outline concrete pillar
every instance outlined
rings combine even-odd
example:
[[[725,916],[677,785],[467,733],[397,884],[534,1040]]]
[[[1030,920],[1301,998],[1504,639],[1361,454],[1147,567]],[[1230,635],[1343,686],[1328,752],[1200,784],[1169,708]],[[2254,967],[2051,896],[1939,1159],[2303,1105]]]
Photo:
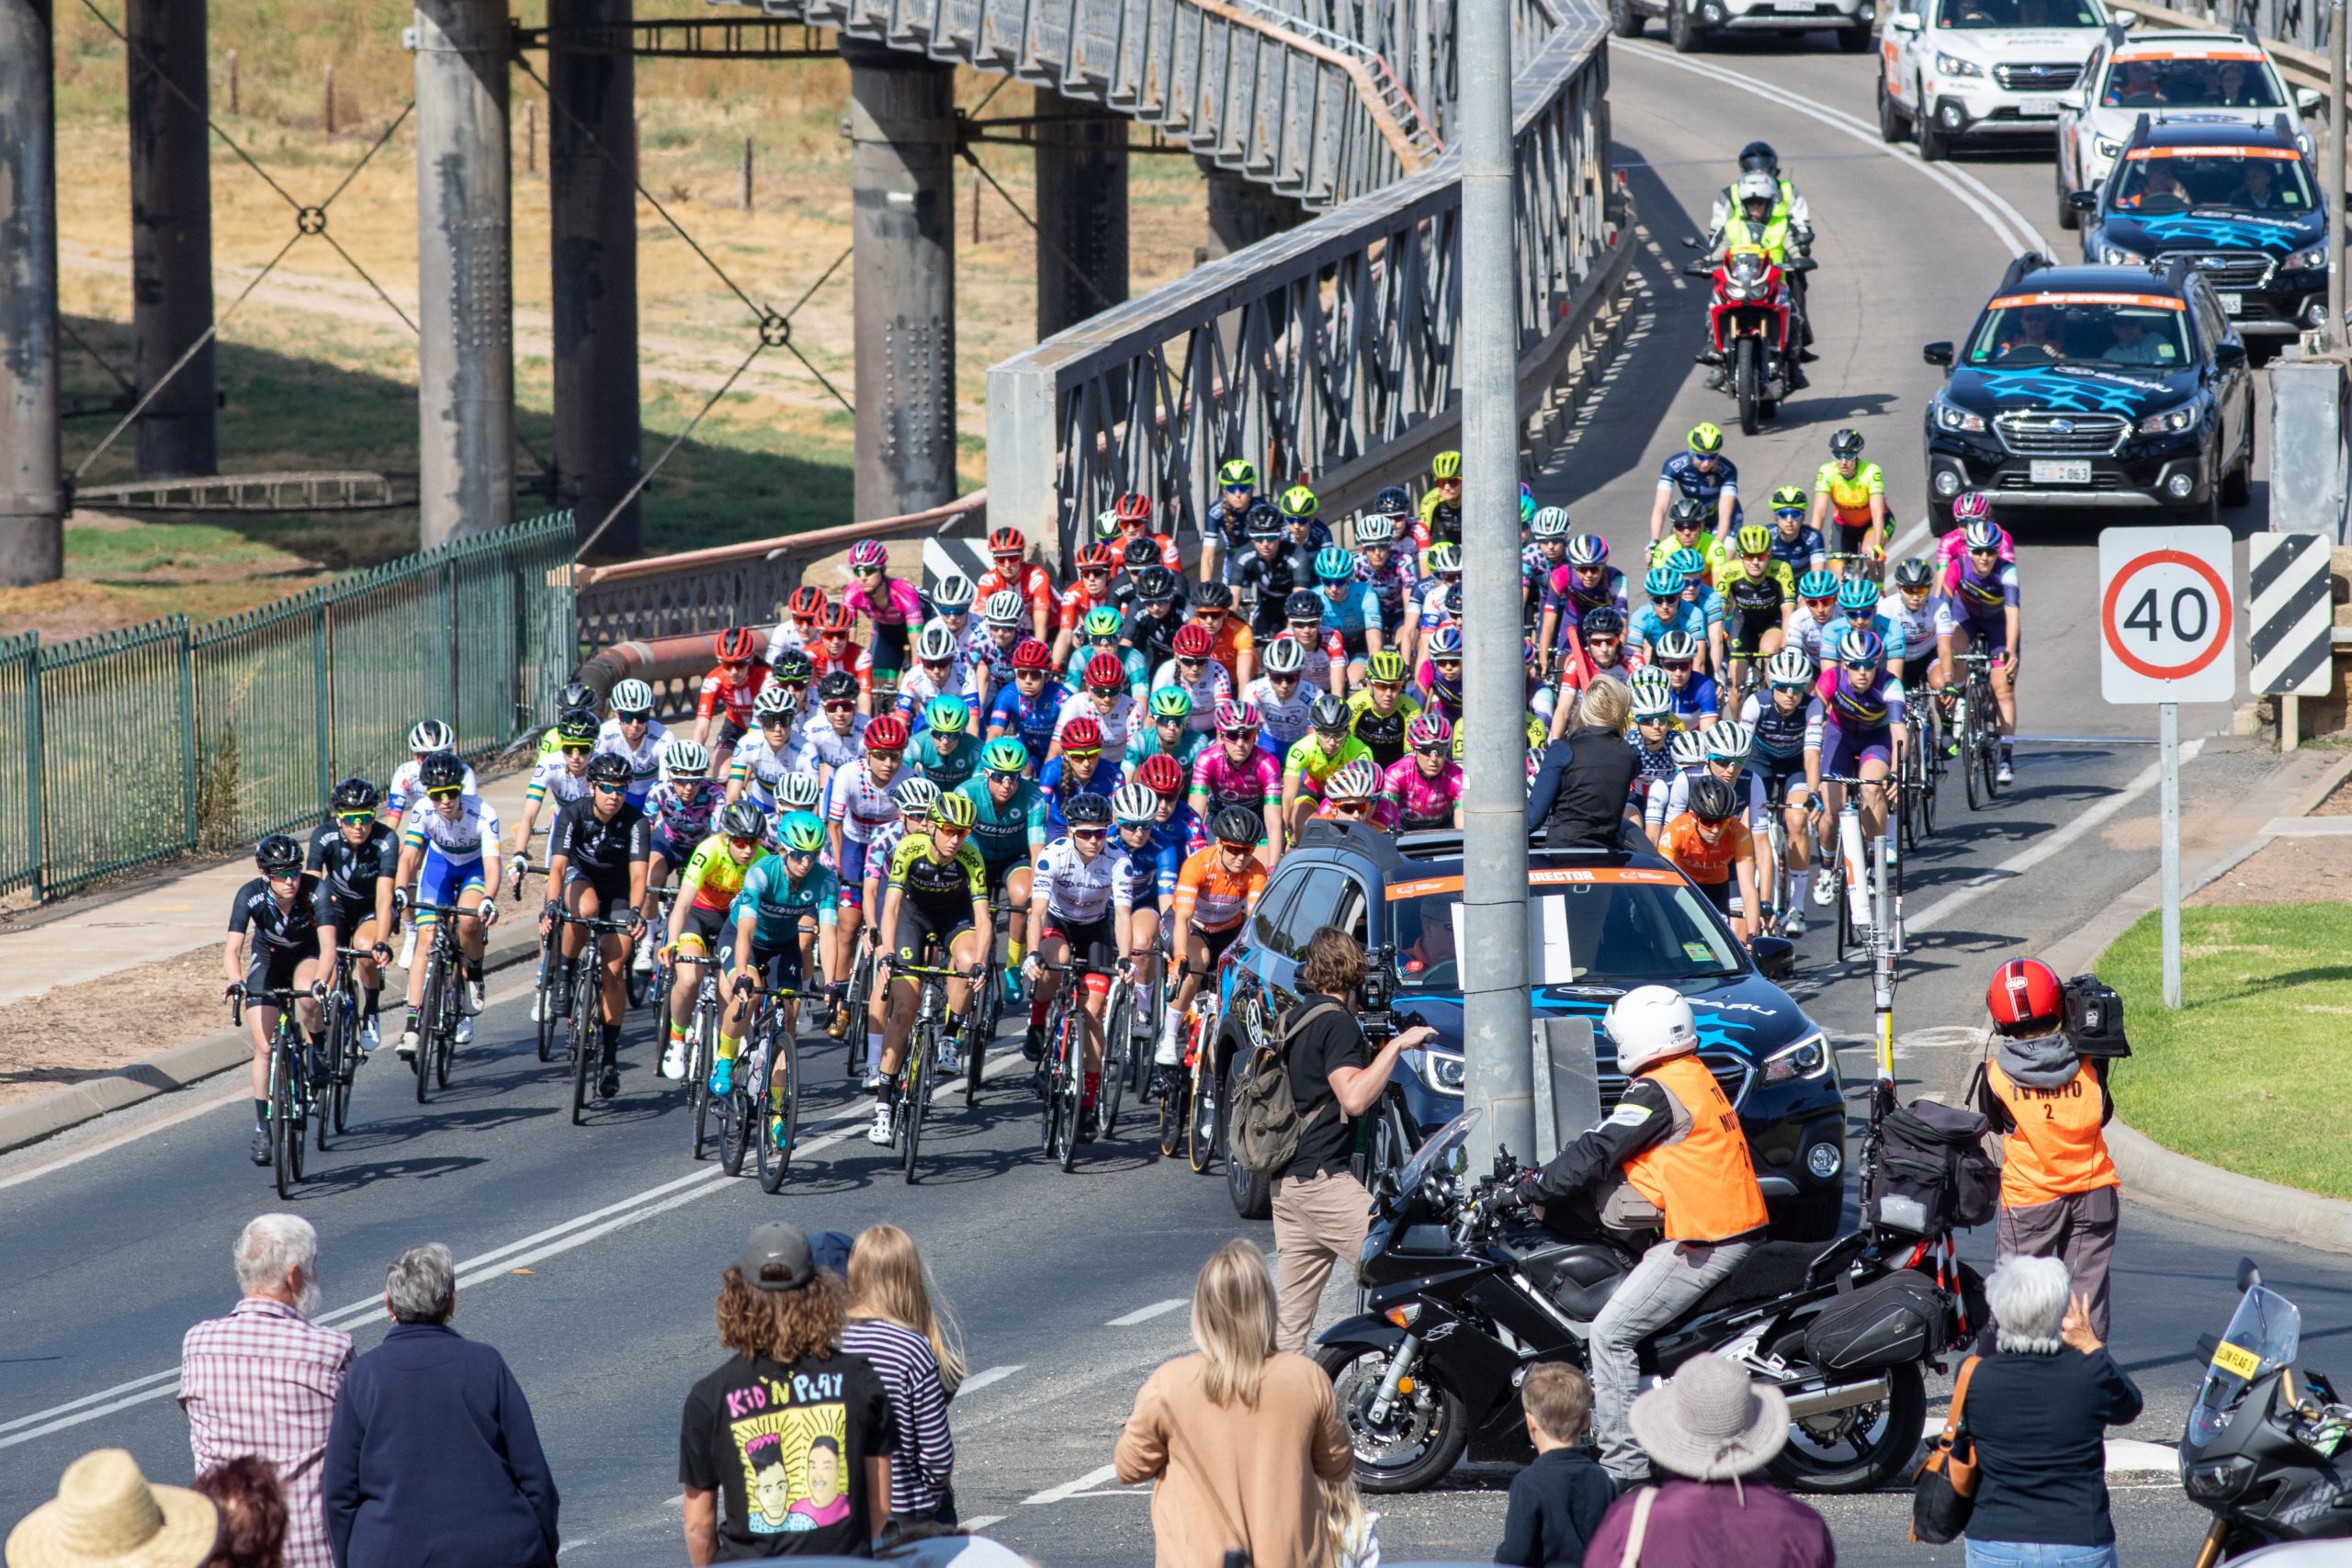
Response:
[[[1196,260],[1206,261],[1227,255],[1306,221],[1303,205],[1237,173],[1221,168],[1204,156],[1197,160],[1208,184],[1208,243],[1200,251]]]
[[[860,519],[891,516],[945,503],[956,495],[952,68],[844,37],[840,47],[851,69],[850,133],[853,142],[855,400],[855,509]]]
[[[207,0],[126,0],[127,54],[135,382],[142,394],[153,389],[212,326],[213,304],[208,106]],[[138,470],[145,476],[198,476],[218,471],[215,346],[209,340],[149,403],[136,429]]]
[[[54,581],[62,575],[63,490],[60,441],[59,330],[51,0],[0,0],[0,584],[20,585]]]
[[[548,133],[554,355],[554,452],[561,504],[571,510],[583,537],[602,521],[641,474],[635,194],[632,184],[633,57],[554,49],[548,52],[548,78],[551,97]],[[548,0],[550,28],[597,24],[627,28],[632,20],[632,0]],[[633,499],[592,547],[595,555],[627,558],[642,553],[640,503]]]
[[[1038,338],[1044,340],[1128,298],[1127,122],[1123,117],[1041,87],[1035,94],[1035,193]]]
[[[514,461],[511,278],[510,160],[506,57],[510,39],[504,0],[418,0],[415,8],[420,321],[420,538],[425,546],[507,525],[514,518]]]

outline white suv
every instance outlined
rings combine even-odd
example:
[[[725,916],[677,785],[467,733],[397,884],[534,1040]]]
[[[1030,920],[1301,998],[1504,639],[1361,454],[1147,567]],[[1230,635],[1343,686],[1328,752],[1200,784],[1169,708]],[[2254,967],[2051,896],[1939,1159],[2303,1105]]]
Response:
[[[2263,47],[2248,33],[2175,30],[2134,38],[2117,33],[2101,40],[2060,109],[2057,132],[2056,203],[2060,226],[2075,230],[2079,215],[2068,205],[2070,192],[2098,188],[2143,114],[2163,123],[2241,123],[2268,127],[2284,112],[2296,120],[2319,107],[2321,96],[2307,89],[2289,94]],[[2297,141],[2307,157],[2312,153],[2311,138],[2298,130]]]
[[[1649,17],[1661,18],[1669,41],[1677,52],[1690,53],[1714,33],[1831,31],[1845,52],[1860,52],[1870,49],[1878,0],[1608,0],[1612,28],[1620,38],[1639,38]]]
[[[1916,134],[1921,157],[1931,162],[1947,156],[1954,141],[1968,134],[2004,136],[2047,134],[2057,125],[2064,96],[2075,88],[2086,61],[2107,35],[2111,19],[2099,0],[1896,0],[1902,7],[1888,15],[1883,31],[1878,100],[1881,134],[1890,143]],[[2129,26],[2130,14],[2118,12],[2115,18]]]

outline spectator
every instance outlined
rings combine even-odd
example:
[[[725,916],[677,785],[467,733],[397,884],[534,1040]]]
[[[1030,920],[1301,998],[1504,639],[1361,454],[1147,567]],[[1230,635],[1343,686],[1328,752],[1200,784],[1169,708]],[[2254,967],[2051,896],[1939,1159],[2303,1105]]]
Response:
[[[220,1519],[220,1535],[205,1568],[280,1568],[289,1520],[284,1492],[269,1461],[255,1456],[243,1456],[198,1476],[194,1488],[214,1502]]]
[[[120,1449],[103,1449],[83,1455],[64,1470],[56,1497],[28,1513],[7,1535],[3,1554],[6,1568],[199,1568],[209,1558],[219,1532],[218,1512],[210,1500],[190,1489],[148,1483],[130,1453]]]
[[[1334,1557],[1322,1485],[1350,1475],[1354,1457],[1334,1402],[1330,1381],[1310,1359],[1275,1348],[1274,1292],[1262,1253],[1248,1240],[1236,1239],[1212,1256],[1196,1279],[1191,1330],[1200,1352],[1163,1364],[1145,1382],[1115,1450],[1115,1472],[1124,1483],[1157,1481],[1151,1506],[1157,1568],[1220,1568],[1227,1550],[1247,1549],[1253,1568],[1329,1568]]]
[[[1828,1527],[1810,1506],[1772,1487],[1741,1480],[1763,1469],[1787,1443],[1789,1421],[1785,1400],[1777,1389],[1753,1387],[1736,1364],[1702,1353],[1683,1363],[1669,1380],[1636,1400],[1630,1412],[1631,1429],[1658,1469],[1686,1479],[1639,1488],[1612,1503],[1585,1553],[1585,1568],[1627,1568],[1636,1554],[1628,1551],[1628,1540],[1639,1535],[1638,1568],[1722,1568],[1729,1543],[1736,1541],[1739,1568],[1834,1568],[1835,1554]]]
[[[1495,1562],[1521,1568],[1578,1568],[1615,1494],[1613,1483],[1593,1456],[1581,1446],[1589,1433],[1592,1387],[1580,1371],[1560,1362],[1543,1362],[1529,1370],[1521,1390],[1527,1431],[1538,1457],[1511,1482],[1504,1537]]]
[[[921,1524],[954,1526],[956,1516],[951,1481],[955,1455],[946,1404],[967,1371],[953,1317],[932,1285],[927,1270],[908,1233],[884,1223],[861,1232],[848,1261],[848,1281],[854,1301],[841,1341],[843,1352],[865,1358],[883,1381],[900,1444],[891,1468],[891,1523],[901,1528]]]
[[[1334,1568],[1380,1568],[1381,1550],[1377,1533],[1378,1513],[1366,1509],[1351,1472],[1339,1480],[1321,1483]]]
[[[1641,756],[1624,740],[1631,711],[1631,688],[1618,681],[1596,681],[1577,700],[1574,715],[1559,721],[1560,735],[1544,749],[1527,802],[1526,826],[1531,834],[1542,829],[1548,848],[1618,845],[1632,786],[1641,769]]]
[[[888,1517],[898,1437],[884,1382],[865,1359],[840,1352],[849,1287],[836,1275],[817,1269],[808,1236],[792,1225],[768,1223],[752,1231],[738,1263],[725,1272],[716,1307],[721,1346],[736,1355],[695,1384],[684,1401],[679,1442],[684,1537],[691,1563],[785,1555],[868,1556]]]
[[[336,1568],[551,1568],[559,1549],[559,1499],[525,1394],[496,1349],[463,1339],[448,1325],[456,1304],[456,1270],[448,1247],[435,1242],[409,1247],[389,1268],[384,1304],[394,1324],[380,1344],[354,1361],[336,1406],[324,1464],[326,1521]]]
[[[1978,1484],[1967,1532],[1967,1561],[1973,1566],[2032,1562],[2039,1568],[2114,1568],[2118,1559],[2104,1473],[2104,1430],[2136,1419],[2142,1409],[2142,1394],[2103,1348],[2091,1327],[2086,1302],[2070,1292],[2070,1272],[2062,1259],[2012,1255],[2000,1259],[1985,1287],[1997,1329],[1996,1354],[1979,1362],[1969,1388],[1963,1417],[1978,1460]]]
[[[1298,974],[1305,1000],[1279,1020],[1284,1061],[1299,1125],[1295,1153],[1273,1182],[1271,1208],[1282,1281],[1275,1347],[1301,1353],[1309,1339],[1319,1299],[1336,1261],[1354,1267],[1368,1230],[1371,1197],[1351,1168],[1356,1120],[1376,1106],[1400,1056],[1436,1034],[1427,1025],[1407,1029],[1373,1050],[1355,1017],[1357,991],[1366,972],[1367,955],[1351,935],[1325,926],[1310,935]]]
[[[258,1215],[243,1229],[232,1255],[242,1297],[227,1316],[198,1323],[184,1337],[179,1403],[188,1417],[193,1473],[200,1476],[248,1455],[267,1461],[285,1500],[284,1561],[292,1568],[333,1568],[321,1495],[321,1468],[337,1401],[352,1360],[354,1342],[347,1333],[310,1322],[319,1302],[317,1235],[311,1223],[288,1213]]]

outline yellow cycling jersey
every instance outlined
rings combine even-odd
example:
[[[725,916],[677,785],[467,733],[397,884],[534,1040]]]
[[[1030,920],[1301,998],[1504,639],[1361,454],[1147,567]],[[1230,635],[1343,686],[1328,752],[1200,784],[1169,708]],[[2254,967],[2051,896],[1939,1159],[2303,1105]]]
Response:
[[[1837,520],[1850,526],[1867,525],[1871,520],[1871,499],[1884,496],[1885,488],[1883,471],[1875,462],[1862,462],[1850,480],[1840,475],[1835,461],[1823,463],[1816,475],[1815,494],[1828,496]]]

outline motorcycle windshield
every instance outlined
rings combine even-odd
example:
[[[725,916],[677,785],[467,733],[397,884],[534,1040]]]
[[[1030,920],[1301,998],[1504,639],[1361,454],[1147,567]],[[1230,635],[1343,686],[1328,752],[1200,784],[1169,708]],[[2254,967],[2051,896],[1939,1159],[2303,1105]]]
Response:
[[[2291,1362],[2300,1345],[2300,1311],[2291,1302],[2258,1284],[2245,1292],[2211,1359],[2187,1427],[2186,1444],[2193,1448],[2205,1446],[2224,1430],[2251,1385]]]
[[[1465,1111],[1438,1129],[1411,1157],[1399,1175],[1396,1190],[1401,1197],[1410,1197],[1430,1174],[1442,1167],[1454,1149],[1460,1147],[1485,1115],[1482,1107]]]

